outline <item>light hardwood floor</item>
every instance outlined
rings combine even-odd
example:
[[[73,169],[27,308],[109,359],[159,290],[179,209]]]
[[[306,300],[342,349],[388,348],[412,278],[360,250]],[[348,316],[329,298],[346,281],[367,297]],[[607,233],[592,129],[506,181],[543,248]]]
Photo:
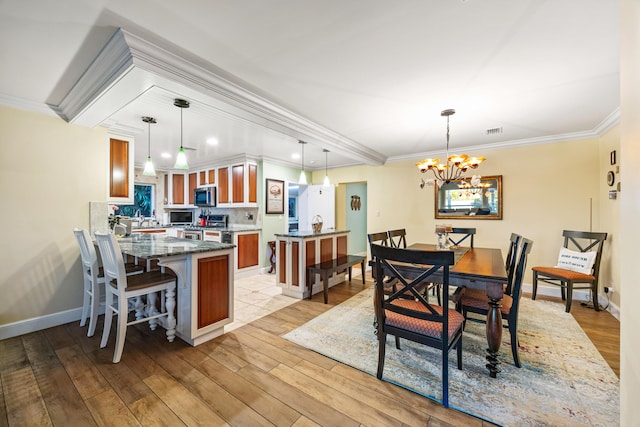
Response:
[[[161,329],[153,332],[144,324],[129,328],[122,360],[119,364],[112,364],[114,333],[107,349],[99,350],[99,334],[90,339],[86,337],[86,328],[80,328],[76,322],[22,336],[0,341],[0,425],[19,426],[48,425],[70,426],[111,425],[116,426],[155,425],[322,426],[409,426],[482,426],[490,424],[441,405],[284,340],[281,336],[360,291],[363,287],[358,277],[351,283],[340,284],[331,289],[328,305],[323,304],[321,293],[310,300],[300,301],[197,347],[191,347],[180,340],[168,344]],[[572,312],[615,371],[619,373],[619,322],[607,312],[597,313],[575,304]]]

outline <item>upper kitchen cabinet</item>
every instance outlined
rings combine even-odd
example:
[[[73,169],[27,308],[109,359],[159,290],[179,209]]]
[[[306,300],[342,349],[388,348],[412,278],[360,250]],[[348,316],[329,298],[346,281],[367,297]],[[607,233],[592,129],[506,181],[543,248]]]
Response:
[[[198,172],[198,186],[213,185],[217,184],[216,183],[216,172],[215,168],[213,168],[204,170]]]
[[[109,174],[107,194],[108,194],[108,202],[116,204],[129,204],[133,203],[134,193],[134,166],[133,161],[134,157],[134,140],[128,137],[109,135],[109,163],[108,168]]]
[[[218,168],[218,181],[217,185],[218,189],[218,206],[225,207],[253,207],[257,206],[257,164],[253,162],[242,162],[223,167]]]
[[[164,182],[165,186],[165,197],[164,201],[165,207],[174,207],[178,208],[193,207],[194,188],[196,188],[197,178],[197,173],[172,172],[168,172],[165,176]]]

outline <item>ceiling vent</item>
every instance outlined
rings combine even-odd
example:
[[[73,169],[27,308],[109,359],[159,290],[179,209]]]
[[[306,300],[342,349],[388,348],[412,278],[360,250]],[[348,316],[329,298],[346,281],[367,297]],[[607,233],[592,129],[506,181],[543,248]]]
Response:
[[[486,135],[490,136],[493,135],[501,134],[503,132],[503,128],[501,127],[497,127],[495,128],[491,128],[486,130]]]

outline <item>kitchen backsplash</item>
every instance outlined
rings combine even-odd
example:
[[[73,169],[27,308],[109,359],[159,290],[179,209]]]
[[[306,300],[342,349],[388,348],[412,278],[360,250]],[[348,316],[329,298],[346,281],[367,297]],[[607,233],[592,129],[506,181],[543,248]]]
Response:
[[[202,214],[223,214],[228,215],[228,225],[252,225],[261,226],[261,218],[258,217],[258,208],[200,208],[195,210],[195,215],[197,219]]]

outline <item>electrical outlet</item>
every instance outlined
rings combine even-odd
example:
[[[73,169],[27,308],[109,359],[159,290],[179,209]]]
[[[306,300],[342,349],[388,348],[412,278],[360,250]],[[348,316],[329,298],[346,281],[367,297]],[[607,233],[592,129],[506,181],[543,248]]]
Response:
[[[606,294],[610,294],[614,293],[614,287],[612,286],[606,287],[605,285],[604,290],[604,291]]]

